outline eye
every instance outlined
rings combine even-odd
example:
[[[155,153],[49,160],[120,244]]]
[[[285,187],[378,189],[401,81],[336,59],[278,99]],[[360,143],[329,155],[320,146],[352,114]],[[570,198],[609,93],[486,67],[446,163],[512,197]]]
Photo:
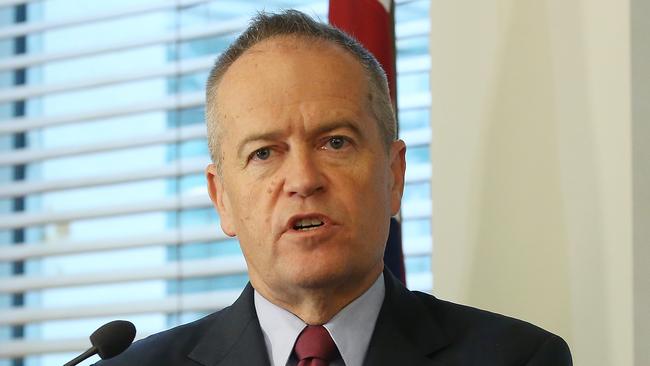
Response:
[[[255,151],[251,154],[251,159],[258,160],[267,160],[270,156],[271,152],[270,148],[265,147],[259,149]]]
[[[330,137],[326,145],[330,148],[336,150],[342,149],[348,142],[345,138],[341,137]]]

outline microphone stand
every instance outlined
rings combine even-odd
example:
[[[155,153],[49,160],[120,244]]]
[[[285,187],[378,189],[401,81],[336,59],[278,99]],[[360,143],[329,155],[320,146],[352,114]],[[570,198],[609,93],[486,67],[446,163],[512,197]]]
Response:
[[[93,346],[81,354],[65,364],[62,366],[72,366],[76,365],[80,363],[84,360],[96,354],[98,349],[94,346]]]

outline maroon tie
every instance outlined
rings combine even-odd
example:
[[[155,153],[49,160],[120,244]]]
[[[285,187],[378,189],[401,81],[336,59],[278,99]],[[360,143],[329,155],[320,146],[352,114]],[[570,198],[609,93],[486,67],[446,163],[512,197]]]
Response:
[[[331,361],[339,358],[339,353],[337,348],[328,331],[322,326],[314,326],[310,325],[303,329],[296,341],[294,348],[295,353],[299,361],[297,366],[328,366]]]

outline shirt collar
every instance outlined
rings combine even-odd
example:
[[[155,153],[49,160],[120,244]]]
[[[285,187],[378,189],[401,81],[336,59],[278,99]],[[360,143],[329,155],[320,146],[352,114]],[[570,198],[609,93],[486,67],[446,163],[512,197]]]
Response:
[[[385,294],[385,287],[382,273],[370,288],[359,297],[345,307],[324,325],[332,337],[337,346],[346,366],[361,366],[366,353]],[[296,340],[299,334],[306,325],[302,320],[290,312],[272,303],[255,290],[254,297],[255,307],[271,362],[273,366],[285,366],[291,354]]]
[[[305,323],[299,318],[290,312],[272,303],[256,291],[254,293],[254,304],[263,334],[269,358],[271,362],[271,366],[285,366],[291,354],[296,338],[305,326]]]

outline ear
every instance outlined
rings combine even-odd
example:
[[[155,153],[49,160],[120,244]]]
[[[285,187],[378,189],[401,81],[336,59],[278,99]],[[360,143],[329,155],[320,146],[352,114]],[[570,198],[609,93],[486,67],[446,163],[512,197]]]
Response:
[[[207,183],[209,196],[214,206],[220,217],[221,228],[226,235],[233,237],[237,234],[236,233],[233,223],[232,212],[228,197],[225,192],[222,178],[218,175],[216,166],[213,164],[209,164],[206,169],[205,172]]]
[[[390,195],[391,193],[391,215],[395,215],[399,212],[404,188],[405,179],[406,159],[405,161],[406,146],[403,140],[397,140],[392,142],[390,154],[391,180]]]

